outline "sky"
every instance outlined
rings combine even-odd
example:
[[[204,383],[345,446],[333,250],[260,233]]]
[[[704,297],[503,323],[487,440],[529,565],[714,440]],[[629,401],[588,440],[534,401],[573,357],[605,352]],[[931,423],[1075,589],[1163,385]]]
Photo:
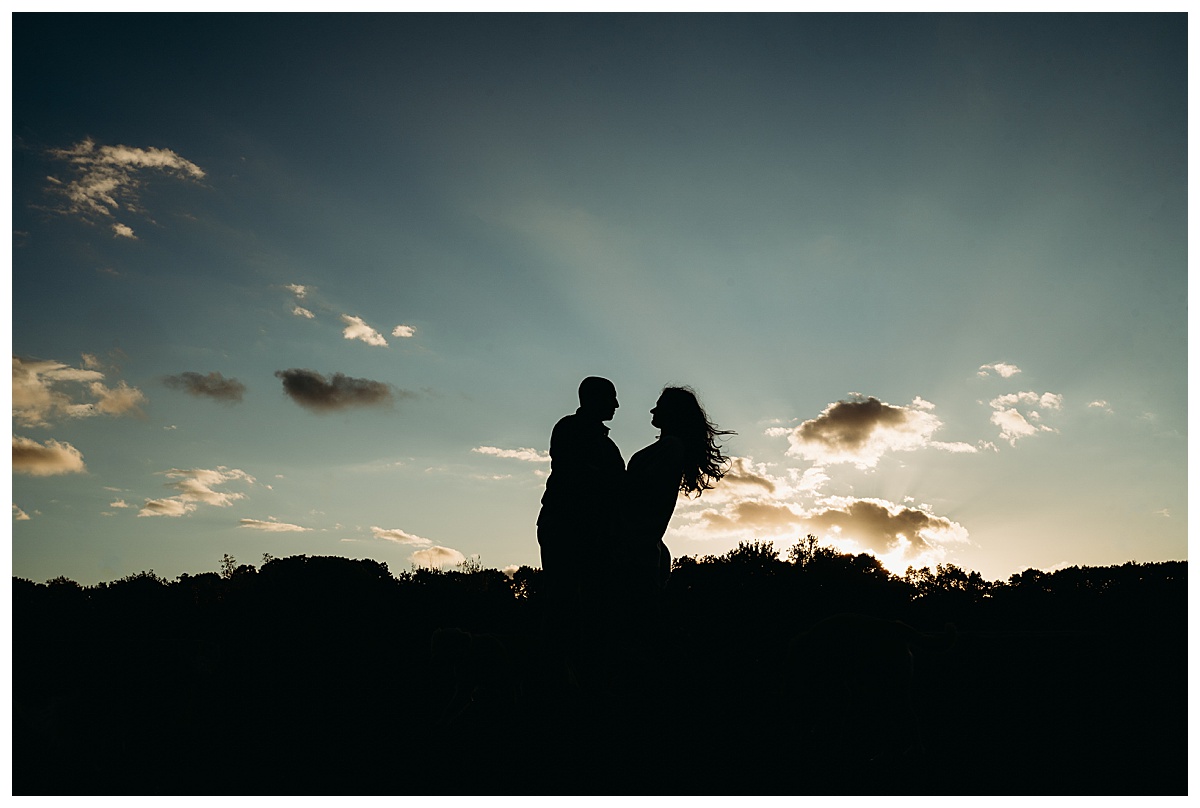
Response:
[[[809,532],[843,552],[872,552],[892,571],[951,563],[998,581],[1022,570],[1187,559],[1187,15],[381,15],[16,15],[12,20],[12,574],[40,582],[61,575],[88,585],[151,569],[166,577],[217,570],[224,553],[246,563],[299,554],[379,559],[396,572],[475,559],[488,569],[540,565],[535,529],[553,423],[576,408],[576,386],[587,375],[611,378],[621,402],[610,432],[626,459],[657,437],[648,414],[664,384],[691,385],[727,438],[730,474],[698,499],[680,501],[665,540],[674,556],[721,554],[750,539],[785,549]],[[622,507],[614,481],[597,480],[596,500]],[[619,553],[598,544],[594,563],[619,569]]]

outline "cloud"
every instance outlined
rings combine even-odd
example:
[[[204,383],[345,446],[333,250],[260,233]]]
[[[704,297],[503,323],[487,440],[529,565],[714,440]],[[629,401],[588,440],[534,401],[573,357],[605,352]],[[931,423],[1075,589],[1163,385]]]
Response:
[[[402,324],[395,326],[391,333],[392,336],[400,338],[412,338],[415,334],[415,328],[412,326]]]
[[[337,372],[328,380],[321,374],[311,370],[294,368],[286,370],[276,371],[275,375],[282,380],[285,393],[299,405],[315,412],[322,413],[358,407],[391,405],[394,401],[393,388],[386,383],[365,379],[352,378]],[[414,395],[406,391],[398,391],[404,397]]]
[[[104,414],[116,416],[127,414],[142,415],[140,405],[146,401],[145,394],[121,381],[113,389],[103,383],[104,374],[94,368],[98,363],[94,356],[85,355],[85,368],[76,368],[57,361],[24,359],[12,356],[12,416],[20,425],[28,427],[46,427],[56,418],[83,418]],[[84,401],[84,393],[93,397],[95,401]]]
[[[118,500],[111,502],[109,507],[113,508],[124,509],[132,507],[122,499],[118,499]]]
[[[138,240],[131,227],[121,223],[115,223],[111,226],[114,232],[114,237],[118,237],[127,238],[133,240]]]
[[[371,526],[373,537],[407,545],[427,546],[433,544],[432,540],[409,533],[400,529],[386,529],[375,526]]]
[[[50,439],[43,444],[28,438],[12,436],[12,467],[14,472],[36,476],[50,476],[74,473],[84,473],[86,470],[81,453],[70,444]]]
[[[760,530],[776,530],[800,524],[802,517],[789,504],[755,499],[744,499],[736,502],[721,510],[706,510],[699,515],[699,522],[703,527],[725,531],[749,529]]]
[[[302,317],[309,319],[314,319],[315,317],[312,311],[298,305],[293,308],[293,314]]]
[[[505,449],[489,446],[480,446],[472,449],[473,452],[505,458],[537,463],[550,462],[550,454],[531,448]]]
[[[244,493],[214,490],[216,486],[235,481],[241,481],[251,484],[255,482],[254,478],[242,470],[219,466],[215,469],[172,469],[162,473],[173,482],[165,484],[179,492],[174,496],[161,499],[147,500],[137,516],[181,516],[195,510],[198,503],[219,507],[229,507],[236,501],[246,498]]]
[[[89,385],[89,392],[98,399],[92,406],[100,413],[116,416],[127,414],[143,415],[139,405],[146,401],[144,394],[137,388],[129,387],[126,382],[120,381],[116,388],[109,388],[101,382],[94,382]]]
[[[269,517],[267,521],[245,518],[239,520],[239,527],[259,530],[267,532],[307,532],[312,529],[297,525],[280,522],[274,519],[274,517]]]
[[[838,539],[849,539],[877,556],[918,556],[950,542],[963,542],[968,540],[968,533],[962,525],[919,508],[902,505],[879,499],[830,498],[820,507],[806,514],[803,520],[810,530],[817,534]]]
[[[246,388],[244,384],[234,378],[226,379],[218,372],[211,372],[206,375],[189,371],[173,376],[168,376],[163,379],[163,383],[168,387],[174,389],[180,389],[194,396],[205,396],[226,402],[241,401]]]
[[[71,148],[51,150],[49,154],[52,158],[66,162],[74,176],[68,183],[54,177],[47,178],[51,183],[49,191],[66,199],[64,212],[88,217],[92,215],[111,217],[118,208],[139,212],[138,193],[147,173],[152,171],[188,181],[200,181],[206,174],[200,167],[168,149],[121,146],[97,146],[93,140],[85,139]],[[132,237],[132,230],[123,224],[113,227],[118,235],[126,235],[117,228],[128,230],[128,237]]]
[[[773,493],[776,489],[776,483],[766,475],[764,466],[755,467],[749,458],[741,457],[733,457],[728,471],[721,481],[722,488],[727,486],[737,488],[762,489],[769,493]]]
[[[465,562],[465,556],[459,551],[449,548],[435,545],[426,549],[416,551],[410,557],[410,562],[416,566],[437,569],[449,565],[456,565]]]
[[[1106,400],[1098,400],[1091,402],[1087,405],[1089,409],[1099,409],[1106,414],[1112,415],[1114,411]]]
[[[197,504],[183,501],[177,498],[168,498],[164,499],[146,499],[143,508],[138,512],[137,517],[161,516],[172,517],[180,517],[196,510]]]
[[[1020,368],[1014,365],[1002,362],[980,366],[977,376],[986,377],[992,372],[1003,378],[1009,378],[1022,372]]]
[[[874,397],[857,398],[832,403],[816,418],[804,422],[787,433],[790,446],[788,454],[801,456],[820,464],[853,463],[860,469],[874,468],[884,453],[891,451],[912,451],[927,447],[942,448],[955,445],[935,443],[931,439],[932,434],[942,427],[942,422],[932,412],[934,405],[918,397],[909,406],[893,406]]]
[[[296,284],[288,284],[284,287],[293,293],[297,299],[304,299],[307,295],[308,291],[308,287]]]
[[[343,314],[340,319],[348,325],[343,331],[344,338],[348,340],[359,340],[369,345],[381,347],[386,347],[388,344],[385,338],[377,331],[368,325],[359,317]]]
[[[1000,428],[1001,432],[1000,436],[1014,446],[1019,439],[1041,432],[1056,432],[1057,430],[1040,422],[1044,410],[1061,410],[1063,398],[1060,394],[1050,393],[1021,392],[999,396],[991,401],[990,406],[996,411],[991,414],[991,422]]]
[[[14,502],[12,506],[13,512],[13,521],[27,521],[31,519],[28,514],[23,511],[20,507],[19,508]]]

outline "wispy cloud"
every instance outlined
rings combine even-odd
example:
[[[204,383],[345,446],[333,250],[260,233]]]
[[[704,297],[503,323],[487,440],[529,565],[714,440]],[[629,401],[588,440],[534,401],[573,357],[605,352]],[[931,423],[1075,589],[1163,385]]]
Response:
[[[411,397],[416,395],[407,391],[394,391],[391,385],[374,380],[354,378],[337,373],[328,379],[321,374],[311,370],[294,368],[275,372],[276,377],[282,380],[285,393],[299,405],[314,412],[323,413],[358,407],[383,406],[394,404],[394,396]]]
[[[763,466],[755,467],[751,459],[744,457],[733,457],[728,471],[721,481],[723,489],[734,488],[748,489],[752,490],[761,489],[767,493],[774,493],[776,489],[776,482],[770,478]]]
[[[873,397],[856,397],[829,405],[819,416],[785,432],[790,444],[788,454],[801,456],[819,464],[853,463],[860,469],[874,468],[885,453],[931,448],[955,451],[975,451],[969,444],[949,444],[932,441],[932,435],[942,427],[942,421],[933,413],[934,405],[918,397],[908,406],[895,406]],[[773,428],[770,434],[780,434],[780,429]]]
[[[50,439],[43,444],[28,438],[12,436],[12,466],[14,472],[34,476],[50,476],[85,472],[86,468],[81,453],[71,444]]]
[[[1114,411],[1106,400],[1098,400],[1088,403],[1088,409],[1098,409],[1109,415],[1114,414]]]
[[[293,314],[308,319],[314,319],[315,317],[313,312],[296,304],[293,309]]]
[[[23,511],[20,507],[19,508],[14,502],[12,506],[13,512],[13,521],[27,521],[31,519],[28,514]]]
[[[105,374],[94,369],[95,358],[88,354],[92,362],[91,366],[83,368],[72,367],[60,362],[48,360],[30,360],[12,356],[12,416],[20,425],[28,427],[46,427],[56,418],[83,418],[103,414],[117,416],[129,414],[142,415],[140,406],[147,400],[142,392],[121,380],[113,388],[104,384]],[[85,394],[95,400],[85,401]]]
[[[1020,439],[1041,432],[1056,432],[1057,430],[1041,422],[1043,417],[1042,412],[1049,410],[1061,410],[1063,398],[1060,394],[1050,393],[1021,392],[999,396],[990,402],[993,411],[990,421],[1001,429],[1001,438],[1013,445]]]
[[[92,139],[85,139],[69,149],[56,149],[49,152],[51,157],[67,164],[72,177],[65,181],[53,176],[47,178],[51,183],[49,191],[64,198],[63,211],[89,218],[92,214],[110,218],[118,208],[141,213],[138,193],[149,173],[154,172],[189,181],[201,181],[206,175],[200,167],[169,149],[98,145]],[[114,230],[117,236],[133,237],[132,229],[125,225],[115,225]]]
[[[503,458],[514,459],[529,462],[543,463],[550,461],[550,454],[531,448],[505,449],[489,446],[480,446],[472,449],[473,452]]]
[[[162,474],[172,481],[165,485],[180,492],[173,496],[160,499],[148,499],[137,516],[181,516],[195,510],[199,503],[219,507],[228,507],[238,500],[244,499],[246,495],[240,492],[217,491],[215,487],[236,481],[254,484],[254,478],[242,470],[219,466],[215,469],[171,469]]]
[[[163,499],[147,499],[137,515],[139,517],[159,516],[174,517],[181,517],[196,510],[197,506],[192,502],[187,502],[177,498],[167,498]]]
[[[433,545],[432,540],[412,534],[400,529],[386,529],[372,525],[371,530],[374,537],[401,544],[421,546],[428,546]]]
[[[1012,364],[1000,362],[981,366],[976,374],[982,377],[987,377],[993,372],[1002,378],[1009,378],[1022,372],[1020,368]]]
[[[305,285],[293,284],[286,284],[284,287],[293,293],[297,299],[303,299],[307,297],[308,289]]]
[[[258,530],[268,532],[307,532],[312,529],[297,525],[278,521],[273,517],[268,517],[268,521],[246,518],[239,520],[239,527]]]
[[[126,382],[120,380],[115,388],[109,388],[101,382],[93,382],[88,387],[89,391],[97,400],[91,406],[99,413],[116,416],[127,414],[143,415],[140,407],[146,400],[145,396],[139,389],[128,386]]]
[[[340,319],[347,325],[342,334],[346,340],[358,340],[373,346],[384,347],[388,345],[386,339],[377,331],[360,318],[352,315],[342,314]]]
[[[456,565],[465,561],[465,556],[460,552],[451,548],[439,546],[434,546],[426,549],[416,551],[410,556],[410,560],[415,566],[436,569],[449,565]]]
[[[240,402],[246,389],[243,383],[233,378],[225,379],[221,373],[213,371],[205,375],[189,371],[172,376],[168,376],[163,379],[164,385],[170,388],[182,390],[193,396],[213,398],[225,402]]]

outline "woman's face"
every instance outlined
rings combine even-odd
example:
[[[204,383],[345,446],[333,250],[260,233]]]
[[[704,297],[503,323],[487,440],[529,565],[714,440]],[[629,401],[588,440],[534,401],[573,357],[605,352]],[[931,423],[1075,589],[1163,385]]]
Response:
[[[663,398],[660,396],[655,405],[650,411],[652,418],[652,426],[662,429],[663,425],[663,420],[662,416],[666,409],[664,405]]]
[[[655,407],[650,410],[652,417],[652,426],[662,429],[669,429],[677,422],[676,411],[676,407],[664,396],[660,396],[656,403]]]

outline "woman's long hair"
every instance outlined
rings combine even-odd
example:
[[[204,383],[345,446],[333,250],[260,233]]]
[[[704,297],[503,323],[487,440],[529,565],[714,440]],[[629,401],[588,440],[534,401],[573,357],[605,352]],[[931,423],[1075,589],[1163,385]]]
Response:
[[[719,437],[737,433],[732,431],[720,430],[708,417],[695,392],[690,387],[668,386],[663,388],[660,400],[670,412],[671,432],[683,440],[685,451],[684,468],[679,490],[689,496],[693,495],[700,496],[704,490],[710,489],[726,474],[731,460],[722,453],[716,442]]]

